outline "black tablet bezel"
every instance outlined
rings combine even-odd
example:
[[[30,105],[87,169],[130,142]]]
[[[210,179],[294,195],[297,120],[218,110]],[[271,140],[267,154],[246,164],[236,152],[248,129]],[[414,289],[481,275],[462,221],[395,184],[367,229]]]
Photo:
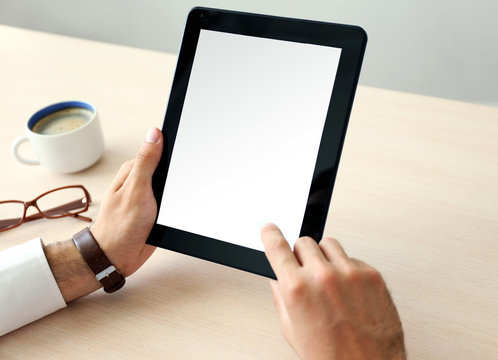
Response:
[[[169,99],[163,127],[165,144],[162,158],[153,177],[153,191],[160,208],[165,183],[182,111],[200,30],[204,29],[274,39],[336,47],[342,49],[334,85],[314,171],[300,236],[309,236],[319,241],[322,237],[349,118],[357,85],[367,39],[365,31],[361,27],[230,11],[197,7],[190,11],[188,16]],[[156,223],[153,228],[146,243],[211,261],[268,277],[276,278],[263,252],[165,226]]]

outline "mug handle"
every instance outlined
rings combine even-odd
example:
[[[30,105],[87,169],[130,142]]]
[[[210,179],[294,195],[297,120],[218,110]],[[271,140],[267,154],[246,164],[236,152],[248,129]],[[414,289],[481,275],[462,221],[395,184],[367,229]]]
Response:
[[[39,159],[27,159],[21,156],[18,151],[19,146],[23,143],[30,140],[29,139],[26,135],[19,137],[15,140],[14,141],[11,148],[13,154],[16,159],[20,162],[27,165],[38,165],[40,164]]]

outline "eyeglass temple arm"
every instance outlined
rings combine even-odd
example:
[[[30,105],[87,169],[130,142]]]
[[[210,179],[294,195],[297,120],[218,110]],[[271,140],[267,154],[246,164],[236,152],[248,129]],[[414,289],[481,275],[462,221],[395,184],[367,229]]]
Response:
[[[0,228],[4,228],[19,223],[22,218],[18,218],[20,217],[16,218],[0,220]],[[41,213],[37,213],[28,216],[24,218],[24,222],[25,222],[36,220],[44,217],[42,215]]]
[[[91,222],[92,222],[92,219],[88,217],[84,216],[80,214],[73,214],[75,215],[71,215],[74,217],[84,221]]]
[[[0,229],[6,228],[12,225],[19,223],[19,221],[22,219],[20,218],[15,218],[11,219],[8,219],[0,220]]]

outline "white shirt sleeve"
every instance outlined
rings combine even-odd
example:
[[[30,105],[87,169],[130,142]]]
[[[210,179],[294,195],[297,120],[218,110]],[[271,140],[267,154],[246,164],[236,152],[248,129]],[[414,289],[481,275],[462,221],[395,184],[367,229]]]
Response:
[[[41,239],[38,238],[0,252],[0,336],[67,306],[52,273],[44,253]]]

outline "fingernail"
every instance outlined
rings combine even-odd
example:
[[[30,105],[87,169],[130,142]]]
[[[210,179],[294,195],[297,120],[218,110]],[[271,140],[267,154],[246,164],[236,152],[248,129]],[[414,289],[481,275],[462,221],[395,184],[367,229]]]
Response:
[[[262,229],[270,228],[274,228],[275,226],[275,224],[269,222],[269,223],[264,224],[262,227]]]
[[[159,136],[158,131],[156,128],[150,128],[147,133],[145,141],[149,143],[155,143],[159,140]]]

